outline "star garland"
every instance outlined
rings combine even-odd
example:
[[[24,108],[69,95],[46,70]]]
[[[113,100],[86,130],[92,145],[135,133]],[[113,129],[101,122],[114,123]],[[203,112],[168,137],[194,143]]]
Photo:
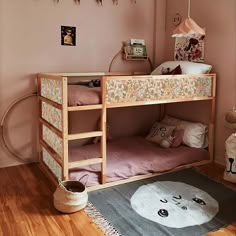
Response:
[[[103,0],[96,0],[96,1],[98,5],[102,5]],[[118,5],[118,0],[112,0],[113,2],[113,4]],[[80,4],[80,0],[75,0],[73,1],[77,4]],[[132,3],[136,3],[136,0],[131,0]],[[56,1],[58,4],[60,0],[56,0]]]

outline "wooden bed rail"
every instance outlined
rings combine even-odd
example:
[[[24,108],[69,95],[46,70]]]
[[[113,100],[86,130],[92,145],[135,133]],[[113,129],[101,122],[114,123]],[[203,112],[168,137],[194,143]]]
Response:
[[[143,76],[105,76],[101,79],[103,80],[102,92],[105,97],[104,101],[107,108],[112,108],[130,106],[134,106],[158,104],[192,101],[207,100],[211,100],[215,97],[216,75],[214,74],[207,74],[203,75],[188,75],[187,80],[186,79],[186,75],[157,75],[153,76],[149,75]]]

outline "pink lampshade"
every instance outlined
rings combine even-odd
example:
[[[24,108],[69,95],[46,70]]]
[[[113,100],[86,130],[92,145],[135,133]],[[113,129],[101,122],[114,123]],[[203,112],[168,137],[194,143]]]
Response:
[[[192,18],[188,17],[173,31],[173,33],[172,37],[191,37],[205,35],[205,29],[201,28]]]

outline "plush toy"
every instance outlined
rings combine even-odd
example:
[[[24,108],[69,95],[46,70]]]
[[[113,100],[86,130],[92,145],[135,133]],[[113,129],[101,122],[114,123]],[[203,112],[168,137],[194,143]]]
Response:
[[[161,140],[159,144],[160,146],[160,147],[164,148],[168,148],[172,146],[171,145],[175,137],[171,136],[167,137],[166,137]]]

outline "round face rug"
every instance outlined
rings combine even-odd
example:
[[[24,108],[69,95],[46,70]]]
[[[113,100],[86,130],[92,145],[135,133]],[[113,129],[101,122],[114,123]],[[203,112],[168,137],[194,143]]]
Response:
[[[130,200],[132,208],[141,216],[147,219],[158,223],[168,227],[177,228],[181,228],[190,226],[199,225],[209,222],[217,213],[219,209],[218,202],[207,193],[202,190],[190,185],[181,182],[161,181],[141,186],[133,195]]]

